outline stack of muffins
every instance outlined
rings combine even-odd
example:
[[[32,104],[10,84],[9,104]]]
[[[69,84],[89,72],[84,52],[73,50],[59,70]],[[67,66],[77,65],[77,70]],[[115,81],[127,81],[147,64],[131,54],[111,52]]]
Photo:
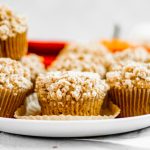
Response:
[[[0,117],[14,117],[14,113],[18,107],[20,107],[24,102],[24,101],[29,94],[33,91],[33,86],[35,79],[39,72],[39,71],[43,71],[45,70],[44,66],[38,56],[30,54],[31,55],[26,55],[28,50],[27,37],[27,33],[28,27],[25,18],[22,17],[12,12],[8,7],[4,6],[0,6],[0,60]],[[32,60],[32,67],[30,67],[30,64]],[[37,71],[37,67],[39,68]]]
[[[86,119],[100,119],[120,117],[127,117],[141,115],[150,113],[150,55],[147,50],[141,47],[131,47],[120,52],[113,53],[103,45],[99,43],[90,43],[86,44],[72,43],[68,44],[60,53],[52,64],[46,70],[43,63],[43,58],[34,54],[27,54],[28,47],[27,44],[27,32],[28,28],[24,18],[18,16],[5,6],[1,6],[0,9],[0,84],[0,117],[14,117],[18,119],[45,119],[55,120]]]
[[[94,119],[115,118],[120,113],[120,109],[110,101],[107,97],[109,86],[106,82],[105,78],[107,69],[109,68],[114,61],[112,54],[103,46],[96,43],[84,45],[71,43],[64,48],[57,57],[55,61],[47,69],[47,73],[41,74],[36,78],[35,87],[35,93],[26,98],[25,104],[21,107],[15,112],[15,117],[23,119],[63,119],[67,120],[74,119]]]

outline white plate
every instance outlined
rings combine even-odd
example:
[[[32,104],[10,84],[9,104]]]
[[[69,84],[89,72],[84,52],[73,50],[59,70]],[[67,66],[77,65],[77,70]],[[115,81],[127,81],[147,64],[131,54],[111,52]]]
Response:
[[[0,118],[0,131],[2,131],[15,134],[28,135],[33,136],[54,137],[79,137],[92,136],[96,136],[114,134],[127,132],[132,131],[150,126],[150,115],[143,115],[143,116],[124,118],[118,119],[98,120],[81,120],[63,121],[59,121],[29,120],[21,120],[4,118]]]

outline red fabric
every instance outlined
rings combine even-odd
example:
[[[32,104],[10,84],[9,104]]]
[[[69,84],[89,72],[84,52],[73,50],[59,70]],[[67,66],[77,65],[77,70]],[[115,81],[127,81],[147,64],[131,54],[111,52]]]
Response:
[[[56,54],[55,55],[59,53],[62,48],[64,48],[64,47],[67,43],[68,42],[63,42],[47,41],[30,41],[28,42],[29,48],[29,52],[40,54],[45,55],[43,54],[47,55],[54,54],[52,55]]]
[[[66,42],[62,42],[46,41],[29,41],[28,44],[29,53],[35,53],[39,55],[44,57],[44,63],[46,67],[50,65],[62,48],[64,48],[64,46],[68,43]]]

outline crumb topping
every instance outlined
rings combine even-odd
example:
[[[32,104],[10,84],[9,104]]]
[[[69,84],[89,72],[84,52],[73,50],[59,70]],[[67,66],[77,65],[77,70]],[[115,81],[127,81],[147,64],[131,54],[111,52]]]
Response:
[[[114,55],[114,57],[117,62],[117,63],[121,61],[125,61],[125,62],[129,60],[140,62],[150,62],[150,55],[146,49],[142,47],[138,47],[136,48],[130,48],[120,52],[116,52]]]
[[[0,58],[0,88],[4,88],[3,87],[10,89],[19,90],[20,88],[23,89],[27,89],[32,87],[32,84],[30,80],[31,79],[30,75],[30,71],[26,68],[22,66],[23,65],[15,60],[13,60],[9,58]]]
[[[102,64],[106,67],[109,67],[114,61],[114,59],[112,55],[107,48],[103,45],[99,43],[92,43],[80,44],[76,43],[72,43],[70,44],[66,47],[64,48],[60,54],[60,55],[63,54],[70,53],[83,55],[88,54],[92,55],[93,57],[97,59],[98,58],[101,63]]]
[[[108,72],[106,75],[107,82],[109,83],[111,87],[124,88],[131,88],[135,87],[140,88],[150,88],[150,64],[134,62],[126,64],[125,64],[119,69],[115,71]]]
[[[53,66],[50,66],[48,70],[51,71],[76,71],[87,72],[91,72],[98,73],[102,78],[104,77],[106,73],[106,69],[104,67],[100,62],[98,58],[94,58],[92,55],[88,54],[84,55],[78,54],[69,53],[64,55],[63,55],[59,57],[56,60],[52,65]]]
[[[35,54],[30,54],[28,55],[27,55],[21,58],[21,62],[23,65],[24,66],[28,68],[29,68],[29,69],[31,73],[31,78],[33,82],[40,73],[44,73],[45,71],[45,67],[43,63],[43,57],[39,56]]]
[[[74,101],[90,99],[91,100],[100,99],[104,99],[104,98],[109,87],[104,80],[101,80],[98,74],[94,73],[89,73],[83,72],[85,73],[79,72],[70,71],[68,72],[50,72],[45,75],[42,75],[41,73],[40,77],[39,75],[36,81],[36,91],[38,95],[39,99],[41,99],[44,101],[50,100],[59,101],[61,102],[63,100],[74,100]]]
[[[6,6],[0,6],[0,38],[1,40],[5,40],[9,37],[12,37],[16,35],[16,33],[22,33],[26,31],[27,29],[27,25],[26,20],[25,18],[15,14]]]

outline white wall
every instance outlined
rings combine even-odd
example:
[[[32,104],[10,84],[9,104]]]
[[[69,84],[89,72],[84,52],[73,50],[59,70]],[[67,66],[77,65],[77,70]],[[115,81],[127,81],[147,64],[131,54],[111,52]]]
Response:
[[[111,37],[114,23],[119,23],[122,28],[122,37],[126,37],[129,31],[137,24],[144,22],[150,22],[150,0],[0,0],[0,4],[7,4],[13,9],[17,12],[22,13],[28,17],[30,30],[29,31],[29,39],[45,39],[60,40],[58,39],[67,40],[79,40],[77,41],[93,40],[101,38],[106,38]]]

